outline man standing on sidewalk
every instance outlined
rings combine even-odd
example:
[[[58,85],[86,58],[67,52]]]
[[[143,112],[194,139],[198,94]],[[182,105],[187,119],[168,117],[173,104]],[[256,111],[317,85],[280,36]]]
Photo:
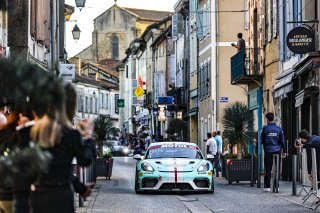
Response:
[[[210,154],[216,157],[217,149],[217,144],[215,139],[213,138],[211,133],[207,133],[207,138],[208,138],[206,143],[207,149],[206,148],[207,154]],[[213,164],[213,168],[215,164],[213,163],[216,161],[210,162]],[[213,170],[214,172],[214,169]]]
[[[279,157],[279,161],[281,158],[281,152],[283,157],[287,156],[286,155],[284,134],[283,136],[283,130],[273,122],[274,118],[274,114],[269,112],[265,116],[267,120],[267,125],[263,127],[261,134],[261,142],[263,146],[265,154],[264,163],[265,168],[264,185],[264,191],[270,192],[270,186],[271,172],[273,165],[273,155],[278,153]],[[279,168],[277,168],[278,170],[279,172]],[[279,164],[280,166],[280,161]]]

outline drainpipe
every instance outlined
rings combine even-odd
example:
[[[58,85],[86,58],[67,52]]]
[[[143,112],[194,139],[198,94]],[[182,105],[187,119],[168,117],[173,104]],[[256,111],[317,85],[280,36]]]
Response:
[[[218,18],[218,13],[215,13],[215,42],[216,56],[215,54],[216,62],[215,64],[216,68],[216,79],[215,77],[216,85],[216,98],[215,102],[216,114],[215,113],[216,119],[216,130],[220,130],[219,119],[219,103],[218,99],[219,93],[219,67],[218,58],[219,60],[218,53],[218,28],[219,30],[218,23],[219,23]],[[215,10],[218,11],[218,1],[216,1],[215,4]]]
[[[51,10],[51,17],[50,21],[51,29],[50,31],[51,35],[51,45],[50,43],[51,48],[50,53],[51,51],[51,71],[54,72],[55,68],[55,56],[56,52],[55,47],[55,27],[56,21],[55,10],[57,2],[55,0],[51,0],[50,6]]]

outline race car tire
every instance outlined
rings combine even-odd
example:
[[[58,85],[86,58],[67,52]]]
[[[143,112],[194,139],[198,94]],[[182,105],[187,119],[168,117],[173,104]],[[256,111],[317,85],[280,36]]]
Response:
[[[135,193],[138,194],[142,194],[142,191],[139,191],[138,175],[138,171],[136,171],[135,180]]]

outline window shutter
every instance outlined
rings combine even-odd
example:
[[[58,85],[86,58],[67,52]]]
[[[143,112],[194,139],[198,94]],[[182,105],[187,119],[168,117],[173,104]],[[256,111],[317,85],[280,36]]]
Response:
[[[178,34],[183,34],[184,32],[185,27],[184,24],[185,26],[183,15],[179,13],[177,14],[178,16],[177,30]]]
[[[276,37],[278,32],[278,0],[273,0],[273,12],[272,14],[273,16],[272,21],[273,19],[272,25],[273,23],[272,36],[275,37]]]
[[[268,41],[270,42],[272,39],[272,30],[273,26],[272,21],[273,15],[272,10],[273,4],[273,0],[269,0],[268,3]]]
[[[35,36],[36,32],[36,5],[35,0],[31,0],[31,14],[30,29],[30,33],[32,37],[35,37],[36,35]]]
[[[208,64],[208,96],[212,95],[211,94],[211,61],[209,61]]]
[[[199,40],[202,40],[204,35],[203,32],[203,11],[204,10],[201,9],[197,10],[197,16],[196,20],[197,28],[197,36]]]
[[[178,38],[178,14],[173,14],[172,17],[172,38],[173,40],[177,40]]]
[[[249,28],[249,2],[248,1],[250,0],[245,0],[245,8],[246,12],[245,13],[245,18],[244,16],[245,20],[245,29],[248,30]]]
[[[207,34],[210,34],[211,28],[211,10],[210,1],[212,0],[208,0],[207,5],[207,9],[206,13],[207,19],[207,24],[206,28],[207,30]]]
[[[207,33],[207,14],[206,7],[205,7],[201,10],[203,11],[202,16],[203,14],[203,23],[202,28],[203,26],[203,35],[205,36]]]

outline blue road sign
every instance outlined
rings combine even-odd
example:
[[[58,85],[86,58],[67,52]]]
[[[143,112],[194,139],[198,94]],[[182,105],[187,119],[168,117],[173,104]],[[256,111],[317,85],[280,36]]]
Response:
[[[228,97],[220,97],[220,101],[221,103],[226,102],[228,102],[228,100],[229,102]]]
[[[173,97],[171,96],[167,96],[165,97],[158,97],[158,105],[164,105],[173,104]]]

